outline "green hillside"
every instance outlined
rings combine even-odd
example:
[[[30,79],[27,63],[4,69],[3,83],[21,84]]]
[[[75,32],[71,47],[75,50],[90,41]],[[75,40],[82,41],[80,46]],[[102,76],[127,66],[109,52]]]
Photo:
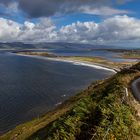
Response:
[[[0,137],[0,140],[76,140],[136,140],[140,140],[140,118],[139,114],[140,106],[136,100],[135,100],[131,91],[130,85],[133,80],[140,76],[140,62],[130,68],[124,69],[113,76],[107,79],[91,84],[87,89],[66,101],[61,105],[52,111],[45,115],[32,121],[16,127],[15,129]],[[126,89],[129,89],[127,94]]]

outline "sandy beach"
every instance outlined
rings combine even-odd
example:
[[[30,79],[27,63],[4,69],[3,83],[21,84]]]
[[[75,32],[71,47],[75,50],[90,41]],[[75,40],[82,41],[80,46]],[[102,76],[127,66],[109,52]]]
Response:
[[[117,73],[118,70],[114,68],[115,69],[111,68],[110,68],[106,66],[104,66],[100,64],[93,63],[91,62],[92,63],[88,62],[84,62],[77,60],[66,60],[63,58],[59,58],[47,57],[34,55],[30,55],[20,54],[15,54],[17,55],[29,57],[40,59],[44,59],[54,61],[64,62],[68,63],[72,63],[74,65],[78,65],[90,67],[97,69],[101,69],[109,71],[116,73]]]

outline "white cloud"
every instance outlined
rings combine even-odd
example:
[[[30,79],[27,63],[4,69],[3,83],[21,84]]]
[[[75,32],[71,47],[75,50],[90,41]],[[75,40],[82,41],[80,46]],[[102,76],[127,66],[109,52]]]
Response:
[[[126,16],[116,16],[112,18],[110,18],[106,20],[102,23],[100,25],[100,37],[101,37],[105,40],[114,40],[112,41],[116,40],[120,41],[121,40],[131,40],[140,39],[140,20],[130,17]]]
[[[94,35],[95,37],[98,31],[98,26],[100,26],[96,23],[92,22],[86,22],[82,23],[80,22],[76,22],[78,23],[74,23],[70,25],[65,26],[61,28],[59,33],[61,37],[61,40],[63,40],[75,42],[77,41],[86,42],[87,38],[88,40],[91,39]]]
[[[57,37],[56,27],[49,18],[44,18],[46,19],[41,19],[41,21],[40,22],[36,24],[29,22],[25,22],[23,26],[22,24],[20,31],[19,38],[20,41],[24,41],[29,42],[27,41],[34,42],[40,42],[55,41]]]
[[[124,15],[125,16],[117,16],[110,18],[107,19],[100,23],[88,22],[81,23],[79,22],[66,26],[62,27],[60,31],[60,34],[65,37],[61,40],[65,39],[67,41],[69,40],[77,42],[75,41],[79,39],[81,41],[83,40],[87,42],[94,43],[107,43],[125,41],[131,41],[140,40],[140,20]]]
[[[79,10],[80,11],[84,13],[96,15],[108,16],[112,15],[121,14],[126,14],[130,13],[130,11],[115,9],[110,7],[104,6],[100,6],[102,7],[95,8],[88,6],[82,6],[84,7],[80,7]]]
[[[12,41],[17,39],[15,38],[17,38],[20,31],[19,29],[20,25],[20,24],[15,22],[11,20],[3,19],[5,18],[0,18],[0,41]]]
[[[57,37],[56,27],[55,26],[51,21],[50,19],[41,19],[41,21],[39,23],[35,24],[31,22],[27,21],[24,22],[24,24],[20,24],[11,20],[6,19],[2,18],[0,18],[0,42],[12,42],[16,41],[27,42],[40,42],[55,41]]]
[[[116,16],[106,19],[100,23],[96,23],[92,21],[88,22],[77,22],[70,25],[64,26],[60,29],[58,30],[50,18],[46,18],[40,19],[40,23],[34,23],[27,21],[23,24],[20,24],[11,20],[0,18],[0,41],[3,42],[19,41],[26,42],[47,42],[52,41],[50,42],[61,41],[71,42],[96,43],[104,44],[113,43],[134,42],[140,42],[140,20],[135,18],[129,17],[125,15],[123,16]]]

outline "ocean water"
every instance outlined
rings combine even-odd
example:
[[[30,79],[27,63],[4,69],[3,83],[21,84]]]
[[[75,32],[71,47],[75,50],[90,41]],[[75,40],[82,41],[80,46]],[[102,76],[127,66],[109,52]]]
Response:
[[[83,66],[78,65],[74,65],[70,63],[64,62],[54,61],[42,59],[20,56],[14,54],[6,53],[0,53],[0,132],[1,134],[13,128],[17,125],[21,123],[25,122],[44,114],[48,111],[56,106],[62,102],[88,86],[92,82],[108,77],[113,74],[113,72],[101,69],[99,69]]]

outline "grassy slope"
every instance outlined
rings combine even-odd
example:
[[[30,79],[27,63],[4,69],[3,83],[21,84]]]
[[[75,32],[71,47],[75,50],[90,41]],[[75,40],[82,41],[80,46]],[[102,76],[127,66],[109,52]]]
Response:
[[[29,140],[60,140],[58,139],[64,140],[85,139],[83,140],[90,139],[101,140],[99,139],[112,140],[118,139],[125,140],[140,139],[140,129],[139,122],[140,118],[138,115],[139,112],[135,108],[139,109],[139,107],[131,93],[130,86],[131,81],[135,79],[136,77],[140,76],[140,63],[128,69],[121,71],[112,77],[108,79],[95,83],[88,87],[88,89],[77,95],[72,98],[53,111],[43,117],[40,118],[28,123],[19,126],[14,130],[6,134],[0,138],[0,140],[6,140],[15,139],[20,140],[24,139]],[[125,90],[126,86],[129,90],[129,94],[127,97]]]

